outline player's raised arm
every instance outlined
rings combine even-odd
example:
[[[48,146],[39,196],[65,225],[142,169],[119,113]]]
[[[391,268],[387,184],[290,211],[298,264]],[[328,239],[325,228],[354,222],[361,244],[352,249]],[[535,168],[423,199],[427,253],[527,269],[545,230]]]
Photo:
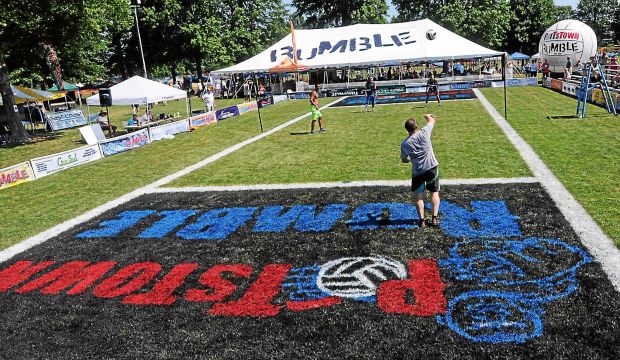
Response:
[[[436,119],[435,119],[434,115],[430,114],[425,114],[424,117],[426,119],[427,123],[434,127]]]

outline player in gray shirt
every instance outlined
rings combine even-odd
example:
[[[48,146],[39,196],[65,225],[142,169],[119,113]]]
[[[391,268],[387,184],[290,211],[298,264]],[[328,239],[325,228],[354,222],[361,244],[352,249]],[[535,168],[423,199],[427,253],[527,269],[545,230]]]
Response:
[[[405,127],[410,135],[401,143],[401,159],[403,163],[412,163],[412,182],[411,189],[416,195],[416,206],[419,218],[418,226],[422,228],[427,226],[424,215],[424,194],[425,190],[431,191],[432,213],[431,226],[438,226],[438,214],[440,202],[439,191],[440,190],[439,179],[438,162],[433,151],[431,139],[432,132],[436,120],[432,114],[425,114],[424,117],[428,124],[419,130],[417,122],[414,118],[408,119],[405,123]]]

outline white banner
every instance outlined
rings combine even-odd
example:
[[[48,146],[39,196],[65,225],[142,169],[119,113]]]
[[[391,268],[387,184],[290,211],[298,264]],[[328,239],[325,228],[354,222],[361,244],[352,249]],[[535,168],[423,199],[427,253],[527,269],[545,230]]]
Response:
[[[174,135],[175,134],[189,131],[189,122],[190,121],[186,120],[179,121],[154,127],[150,128],[150,137],[151,141],[160,140],[170,135]]]
[[[288,100],[288,96],[286,95],[275,95],[273,96],[274,100],[274,104],[277,103],[287,100]]]
[[[31,160],[32,168],[34,172],[36,179],[82,164],[102,158],[102,156],[99,147],[96,143],[95,145],[90,145],[44,157],[36,158]]]
[[[146,128],[141,130],[124,135],[99,142],[99,145],[103,156],[109,156],[143,146],[150,142],[148,132]]]

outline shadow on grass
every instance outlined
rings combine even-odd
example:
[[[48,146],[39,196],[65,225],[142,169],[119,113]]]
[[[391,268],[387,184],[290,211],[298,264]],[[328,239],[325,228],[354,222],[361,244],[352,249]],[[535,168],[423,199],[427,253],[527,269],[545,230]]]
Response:
[[[572,119],[579,118],[575,115],[548,115],[547,118],[550,119]]]

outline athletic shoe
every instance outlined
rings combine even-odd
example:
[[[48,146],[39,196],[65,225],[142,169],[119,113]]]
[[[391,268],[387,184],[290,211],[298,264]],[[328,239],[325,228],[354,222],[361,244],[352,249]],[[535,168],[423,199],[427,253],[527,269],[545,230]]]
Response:
[[[418,219],[418,227],[422,229],[427,227],[426,221],[424,219],[420,219],[419,221]]]
[[[424,107],[427,108],[428,106],[426,103]]]
[[[438,227],[439,225],[439,223],[438,216],[432,216],[431,223],[429,225],[433,227]]]
[[[320,132],[323,133],[321,132],[325,132],[328,130],[324,128],[322,128],[318,131]]]

